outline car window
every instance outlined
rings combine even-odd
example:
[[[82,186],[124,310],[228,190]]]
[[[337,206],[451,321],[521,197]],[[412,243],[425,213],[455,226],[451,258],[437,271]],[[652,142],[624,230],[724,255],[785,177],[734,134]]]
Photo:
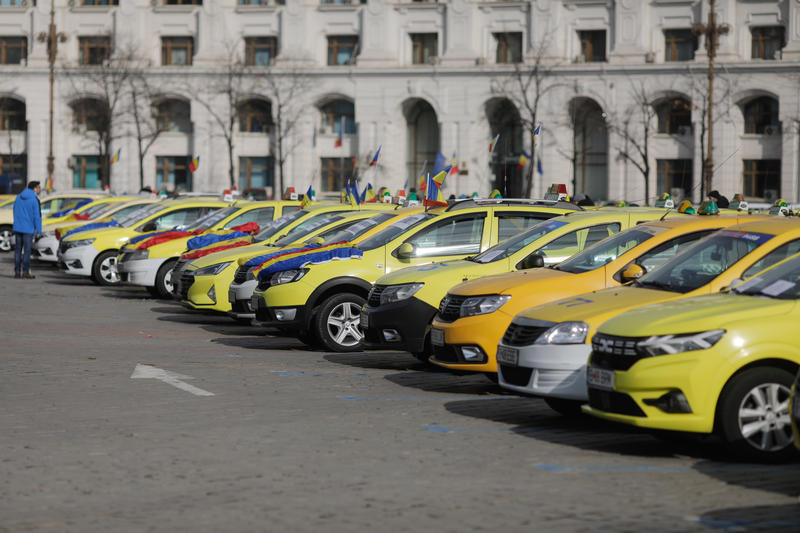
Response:
[[[414,257],[422,257],[471,254],[479,252],[481,243],[485,217],[484,213],[464,217],[451,217],[445,220],[435,223],[419,232],[405,241],[414,247]]]
[[[366,219],[362,219],[358,220],[353,223],[338,227],[334,230],[328,230],[318,235],[325,240],[325,244],[345,241],[351,241],[365,233],[379,224],[384,222],[396,216],[390,213],[382,213]]]
[[[154,203],[143,207],[139,206],[136,210],[132,211],[123,218],[119,220],[120,225],[124,227],[129,227],[150,216],[164,209],[164,205],[159,203]]]
[[[282,215],[287,215],[298,211],[302,208],[301,207],[300,205],[289,205],[287,206],[283,206],[282,213]]]
[[[563,262],[556,267],[559,270],[572,273],[578,273],[594,270],[616,259],[621,255],[656,235],[662,228],[631,228],[617,234],[610,238],[587,248]]]
[[[343,213],[328,213],[323,216],[320,216],[299,225],[285,236],[274,243],[275,246],[285,246],[301,239],[324,226],[344,219]]]
[[[283,216],[270,222],[264,226],[254,239],[254,242],[261,242],[268,239],[293,222],[307,215],[311,218],[308,211],[299,210]]]
[[[195,207],[178,209],[162,215],[154,219],[152,222],[155,222],[157,231],[173,228],[180,229],[185,227],[200,216],[205,208]]]
[[[556,214],[538,213],[532,213],[528,214],[524,213],[502,213],[496,214],[498,229],[498,242],[501,242],[526,229],[543,221],[554,217]]]
[[[357,247],[362,250],[371,250],[385,245],[405,232],[436,216],[428,213],[418,213],[412,215],[406,216],[392,223],[388,226],[370,237],[358,243]]]
[[[128,215],[137,211],[145,207],[141,204],[133,204],[135,205],[126,206],[119,209],[112,214],[112,218],[119,220],[122,219]],[[97,216],[103,216],[102,212],[101,214]]]
[[[543,257],[546,266],[557,264],[572,256],[585,247],[587,242],[591,245],[590,238],[595,243],[615,232],[620,230],[620,223],[609,223],[576,230],[566,234],[552,241],[535,252]]]
[[[799,252],[800,252],[800,239],[796,239],[780,246],[767,254],[752,265],[743,273],[742,277],[747,278]]]
[[[204,230],[208,230],[225,218],[231,215],[239,210],[239,208],[233,207],[225,207],[227,208],[217,210],[209,213],[196,220],[191,225],[187,226],[187,230],[195,230],[199,229]]]
[[[630,264],[635,263],[639,265],[647,272],[651,271],[676,255],[680,251],[716,230],[712,229],[685,234],[666,241],[641,254],[632,261],[627,264],[614,274],[613,278],[622,283],[622,274]]]
[[[274,216],[274,207],[263,207],[265,208],[252,209],[241,214],[225,224],[224,228],[227,229],[247,223],[254,222],[258,224],[260,228],[263,227],[273,220]]]

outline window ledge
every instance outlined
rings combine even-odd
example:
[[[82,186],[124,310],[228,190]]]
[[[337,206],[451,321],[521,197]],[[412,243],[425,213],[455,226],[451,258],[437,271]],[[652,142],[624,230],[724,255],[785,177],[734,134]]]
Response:
[[[361,4],[352,3],[354,4],[320,4],[317,9],[320,11],[331,11],[335,12],[348,11],[355,11],[361,8]]]
[[[153,12],[160,13],[188,13],[200,8],[202,8],[202,5],[171,5],[155,4],[156,0],[154,0],[152,8],[153,8]]]
[[[78,2],[74,0],[70,0],[69,4],[69,8],[71,12],[91,13],[104,13],[119,7],[118,5],[83,5]]]
[[[236,13],[243,13],[266,12],[271,13],[277,11],[280,6],[274,5],[238,5],[234,8]]]

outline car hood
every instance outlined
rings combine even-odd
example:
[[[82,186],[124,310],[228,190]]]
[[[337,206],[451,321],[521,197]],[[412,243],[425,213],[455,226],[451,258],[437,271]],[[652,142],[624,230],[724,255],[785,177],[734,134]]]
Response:
[[[393,285],[423,281],[427,283],[448,283],[452,285],[461,281],[483,275],[487,269],[487,265],[461,259],[408,267],[393,271],[378,279],[377,284],[386,285]]]
[[[235,261],[241,257],[251,257],[265,253],[270,249],[265,248],[260,244],[252,244],[235,248],[231,248],[217,252],[212,253],[192,260],[191,263],[194,267],[199,268],[215,264],[226,261]]]
[[[657,334],[688,333],[718,329],[725,329],[725,325],[731,322],[763,320],[791,312],[797,303],[793,300],[779,300],[770,298],[726,293],[684,298],[637,308],[620,314],[604,323],[598,330],[603,333],[628,336],[645,336]]]
[[[527,285],[538,285],[544,281],[559,280],[572,275],[572,274],[549,268],[535,268],[527,270],[500,274],[480,278],[462,283],[451,289],[450,293],[465,296],[487,294],[502,294],[511,291],[524,291]]]
[[[557,322],[570,321],[589,321],[606,315],[624,311],[632,307],[638,307],[649,304],[680,297],[678,293],[665,291],[626,286],[590,292],[528,309],[519,315],[527,318]]]

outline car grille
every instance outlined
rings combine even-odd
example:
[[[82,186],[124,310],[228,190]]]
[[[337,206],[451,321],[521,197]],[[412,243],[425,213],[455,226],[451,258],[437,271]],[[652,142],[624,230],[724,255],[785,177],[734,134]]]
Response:
[[[386,286],[382,285],[375,285],[371,290],[368,297],[368,303],[367,301],[369,307],[378,307],[380,304],[380,299],[381,295],[386,288]]]
[[[637,351],[636,345],[639,341],[644,340],[644,337],[624,337],[607,335],[598,333],[592,339],[592,353],[590,357],[591,366],[611,370],[627,370],[636,362],[645,357]]]
[[[646,417],[646,415],[629,395],[619,392],[602,390],[589,387],[588,389],[589,405],[593,408],[610,413],[614,413],[631,416]]]
[[[466,300],[465,296],[447,294],[442,300],[440,304],[438,316],[442,321],[451,322],[457,320],[460,316],[460,310],[462,303]]]
[[[251,307],[250,300],[236,300],[231,302],[231,308],[232,312],[236,313],[240,313],[247,314],[255,312]]]
[[[434,359],[441,362],[452,363],[457,363],[462,362],[459,356],[459,352],[458,348],[454,346],[447,346],[433,346],[433,351]]]
[[[66,242],[62,240],[59,244],[58,251],[63,254],[67,249],[67,247]]]
[[[247,281],[247,274],[250,267],[244,266],[239,266],[236,271],[234,277],[233,282],[237,284],[241,284]]]
[[[527,346],[533,344],[536,339],[543,333],[548,330],[551,326],[530,326],[518,324],[512,322],[509,326],[504,335],[502,340],[503,344],[510,346]]]
[[[530,381],[533,370],[534,369],[522,367],[515,367],[504,365],[498,365],[498,372],[500,372],[504,381],[509,384],[515,386],[524,387],[528,385]]]
[[[190,288],[194,281],[194,274],[193,270],[188,272],[183,272],[179,279],[178,285],[175,289],[178,291],[177,295],[178,299],[183,300],[188,300],[188,293]]]

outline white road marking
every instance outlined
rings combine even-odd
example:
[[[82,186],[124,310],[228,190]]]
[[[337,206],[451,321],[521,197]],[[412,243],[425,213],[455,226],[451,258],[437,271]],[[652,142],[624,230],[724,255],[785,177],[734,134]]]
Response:
[[[181,380],[187,380],[194,379],[193,377],[160,369],[151,365],[141,364],[137,364],[131,376],[131,379],[157,379],[182,390],[198,396],[215,396],[210,392],[191,385]]]

